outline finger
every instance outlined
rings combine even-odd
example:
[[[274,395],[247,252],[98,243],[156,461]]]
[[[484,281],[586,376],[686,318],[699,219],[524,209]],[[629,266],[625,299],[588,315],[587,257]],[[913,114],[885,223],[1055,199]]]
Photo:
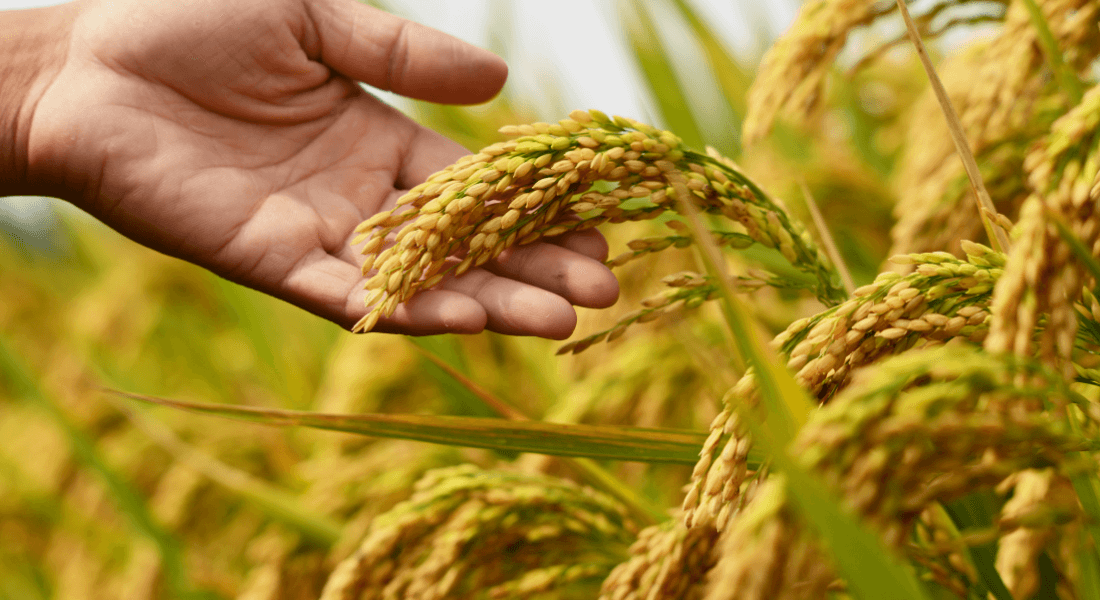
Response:
[[[373,331],[417,335],[434,335],[446,333],[471,334],[479,333],[486,328],[487,314],[483,307],[475,300],[461,293],[445,290],[428,290],[421,292],[403,304],[398,305],[393,315],[380,319]],[[363,297],[357,297],[358,303],[362,305]]]
[[[545,239],[546,242],[552,243],[582,255],[586,256],[602,263],[607,260],[609,253],[609,246],[603,234],[593,228],[583,231],[566,233],[555,238]]]
[[[576,325],[577,319],[575,311],[567,300],[549,291],[520,282],[497,276],[483,269],[472,269],[461,277],[444,280],[438,288],[461,293],[477,301],[484,309],[487,316],[486,328],[499,333],[514,335],[530,335],[554,339],[564,339],[571,335]]]
[[[501,58],[486,50],[478,48],[437,30],[406,20],[352,0],[319,0],[308,5],[321,42],[321,61],[348,77],[409,97],[448,104],[475,104],[489,100],[499,92],[507,76],[507,66]]]
[[[504,251],[494,260],[486,263],[485,268],[495,274],[529,284],[550,292],[567,300],[572,304],[595,308],[603,308],[614,304],[618,297],[619,289],[617,280],[611,271],[599,261],[561,246],[545,243],[535,243],[524,246],[514,246]]]
[[[366,294],[360,269],[344,261],[318,250],[299,262],[277,289],[265,291],[321,317],[334,322],[350,330],[368,311],[364,303]],[[392,316],[380,320],[374,330],[421,335],[448,333],[478,333],[486,327],[486,312],[476,300],[457,292],[430,290],[419,294],[408,302],[400,305]]]

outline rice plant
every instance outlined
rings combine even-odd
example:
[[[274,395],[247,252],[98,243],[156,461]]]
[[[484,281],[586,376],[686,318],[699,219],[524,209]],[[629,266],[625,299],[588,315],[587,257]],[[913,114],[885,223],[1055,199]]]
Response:
[[[374,333],[351,337],[156,255],[105,261],[117,240],[81,237],[52,277],[5,249],[6,260],[26,267],[0,280],[0,362],[0,526],[11,543],[0,546],[0,597],[305,599],[432,598],[766,599],[785,598],[1100,598],[1100,290],[1100,90],[1093,67],[1100,54],[1099,3],[1091,0],[809,1],[763,58],[749,90],[738,88],[745,72],[689,3],[662,3],[700,42],[699,69],[713,73],[733,113],[743,113],[740,149],[691,146],[707,138],[661,45],[644,43],[661,25],[641,3],[623,3],[628,37],[649,83],[668,88],[655,114],[670,130],[593,110],[486,130],[516,113],[469,116],[467,132],[484,130],[482,148],[412,188],[394,207],[359,226],[368,314],[356,328],[365,333],[403,301],[517,246],[599,226],[616,250],[606,263],[619,274],[627,305],[583,315],[577,337],[561,346],[494,335],[406,340]],[[904,47],[978,24],[989,32],[925,66]],[[457,117],[427,107],[424,120]]]

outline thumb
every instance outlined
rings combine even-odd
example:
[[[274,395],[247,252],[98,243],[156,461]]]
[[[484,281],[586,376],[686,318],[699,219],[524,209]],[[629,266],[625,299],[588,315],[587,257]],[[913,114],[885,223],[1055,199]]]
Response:
[[[474,104],[487,101],[499,92],[507,76],[507,66],[500,57],[442,32],[395,16],[353,0],[305,0],[320,40],[321,62],[350,78],[408,97],[446,104]]]

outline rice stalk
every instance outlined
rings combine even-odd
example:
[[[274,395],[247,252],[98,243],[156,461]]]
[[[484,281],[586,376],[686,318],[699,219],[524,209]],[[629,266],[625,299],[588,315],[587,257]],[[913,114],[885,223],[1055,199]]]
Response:
[[[943,62],[938,68],[952,104],[957,108],[965,137],[971,145],[998,211],[1013,217],[1028,194],[1021,165],[1032,141],[1048,132],[1051,122],[1070,107],[1068,100],[1051,80],[1039,36],[1026,7],[1022,2],[1011,2],[1001,28],[991,41],[974,43]],[[954,152],[950,135],[937,119],[939,110],[930,92],[911,111],[909,130],[895,180],[899,198],[895,210],[892,254],[946,250],[955,252],[961,239],[976,239],[979,229],[960,207],[968,201],[963,170],[949,158]],[[1094,26],[1100,6],[1086,0],[1049,0],[1041,3],[1042,12],[1060,48],[1066,49],[1063,59],[1068,68],[1079,74],[1100,54],[1100,31]]]

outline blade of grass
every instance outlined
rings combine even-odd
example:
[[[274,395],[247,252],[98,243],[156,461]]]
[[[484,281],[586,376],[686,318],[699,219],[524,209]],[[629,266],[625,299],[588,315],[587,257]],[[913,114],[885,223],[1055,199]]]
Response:
[[[995,526],[994,503],[988,492],[984,493],[974,493],[942,506],[955,525],[959,530],[989,528]],[[1014,600],[995,567],[997,544],[995,540],[984,544],[969,547],[968,552],[985,589],[979,592],[980,597],[986,597],[987,592],[997,600]]]
[[[186,443],[165,425],[115,400],[114,405],[138,429],[177,460],[218,484],[248,500],[270,518],[290,526],[315,543],[327,547],[334,545],[339,540],[343,527],[341,523],[324,515],[314,513],[305,509],[300,501],[287,492],[224,463],[212,456]]]
[[[846,291],[850,296],[855,287],[852,277],[836,245],[830,230],[804,178],[799,178],[799,183],[806,205],[828,255],[835,265]]]
[[[1075,256],[1099,284],[1093,293],[1100,292],[1100,262],[1093,256],[1091,252],[1078,237],[1069,228],[1065,220],[1062,216],[1047,208],[1044,215],[1054,224],[1060,236]]]
[[[1086,517],[1084,532],[1091,540],[1091,548],[1086,543],[1079,555],[1081,574],[1079,585],[1083,591],[1092,590],[1087,594],[1078,596],[1084,598],[1100,598],[1100,481],[1094,473],[1085,472],[1074,476],[1070,479]],[[1083,417],[1078,413],[1078,409],[1069,409],[1066,414],[1071,430],[1077,433],[1082,433],[1081,421]]]
[[[645,499],[590,459],[578,457],[559,457],[562,461],[571,468],[587,483],[619,499],[642,523],[655,524],[667,518],[664,513],[649,503]],[[417,344],[417,349],[428,359],[453,378],[501,416],[512,421],[530,421],[530,418],[507,402],[495,396],[468,378],[441,358],[433,354]]]
[[[524,414],[471,380],[457,368],[441,356],[432,350],[430,345],[418,338],[409,338],[421,356],[439,370],[451,382],[459,384],[442,386],[445,392],[458,389],[465,391],[464,395],[474,399],[484,405],[493,413],[510,420],[528,420]]]
[[[686,0],[672,0],[672,3],[687,23],[703,50],[730,112],[734,117],[732,134],[735,137],[732,150],[740,148],[740,122],[746,111],[746,101],[747,91],[751,83],[751,77],[721,40]]]
[[[882,544],[881,540],[855,517],[843,508],[833,493],[815,476],[795,464],[786,452],[775,453],[774,466],[788,478],[787,490],[799,511],[820,536],[854,596],[863,600],[876,600],[888,598],[892,600],[931,600],[927,592],[912,573]]]
[[[1027,8],[1031,20],[1036,31],[1039,43],[1061,88],[1069,97],[1074,105],[1079,104],[1083,96],[1084,88],[1080,79],[1069,67],[1063,59],[1063,54],[1045,17],[1040,7],[1035,0],[1023,0],[1023,4]]]
[[[243,420],[271,426],[299,426],[371,436],[407,439],[454,446],[474,447],[519,452],[530,452],[556,456],[574,456],[613,460],[694,464],[698,459],[698,450],[707,437],[705,432],[674,429],[659,429],[520,421],[486,418],[421,415],[359,414],[333,414],[188,402],[112,390],[121,396],[150,403],[199,413]]]
[[[161,560],[165,593],[172,598],[195,599],[212,597],[210,592],[194,589],[190,584],[179,541],[157,522],[143,498],[124,478],[113,469],[99,451],[94,441],[58,407],[57,402],[40,387],[32,374],[30,367],[13,352],[4,336],[0,336],[0,375],[10,381],[18,394],[25,400],[42,409],[64,433],[69,443],[74,458],[86,468],[97,475],[109,491],[120,512],[128,518],[136,530],[154,542]]]
[[[978,211],[992,246],[997,250],[1007,253],[1011,247],[1007,234],[993,217],[997,212],[986,189],[978,167],[956,112],[944,87],[933,66],[914,23],[903,0],[895,0],[905,23],[910,39],[925,70],[933,90],[940,104],[959,157],[963,164],[976,198]]]
[[[733,341],[743,360],[754,368],[757,384],[769,416],[762,425],[776,441],[776,448],[784,448],[806,421],[815,404],[799,385],[773,350],[762,342],[747,313],[730,282],[730,278],[720,251],[691,201],[691,195],[682,177],[672,180],[672,185],[687,217],[706,269],[718,282],[722,312],[733,336]]]
[[[690,199],[690,195],[682,178],[672,184],[688,218],[708,271],[719,283],[723,313],[735,338],[734,342],[756,371],[759,394],[769,416],[762,423],[754,411],[741,410],[754,439],[777,470],[786,478],[787,492],[797,510],[817,532],[855,597],[865,600],[888,598],[895,600],[928,600],[928,594],[909,570],[884,546],[879,538],[841,505],[840,501],[821,481],[799,465],[787,451],[789,444],[812,410],[812,401],[770,349],[759,338],[749,322],[747,315],[731,287],[719,249],[708,233]]]
[[[1097,558],[1097,550],[1095,545],[1089,549],[1087,542],[1094,540],[1096,536],[1089,532],[1081,532],[1083,545],[1086,549],[1079,554],[1079,563],[1080,573],[1075,582],[1076,589],[1078,598],[1100,598],[1100,562]]]
[[[668,53],[661,41],[650,13],[644,2],[635,0],[621,5],[620,13],[626,26],[626,35],[637,63],[657,105],[662,120],[668,129],[677,133],[689,147],[702,148],[705,144],[704,135],[690,108],[686,95],[675,75],[675,69],[668,57]]]

